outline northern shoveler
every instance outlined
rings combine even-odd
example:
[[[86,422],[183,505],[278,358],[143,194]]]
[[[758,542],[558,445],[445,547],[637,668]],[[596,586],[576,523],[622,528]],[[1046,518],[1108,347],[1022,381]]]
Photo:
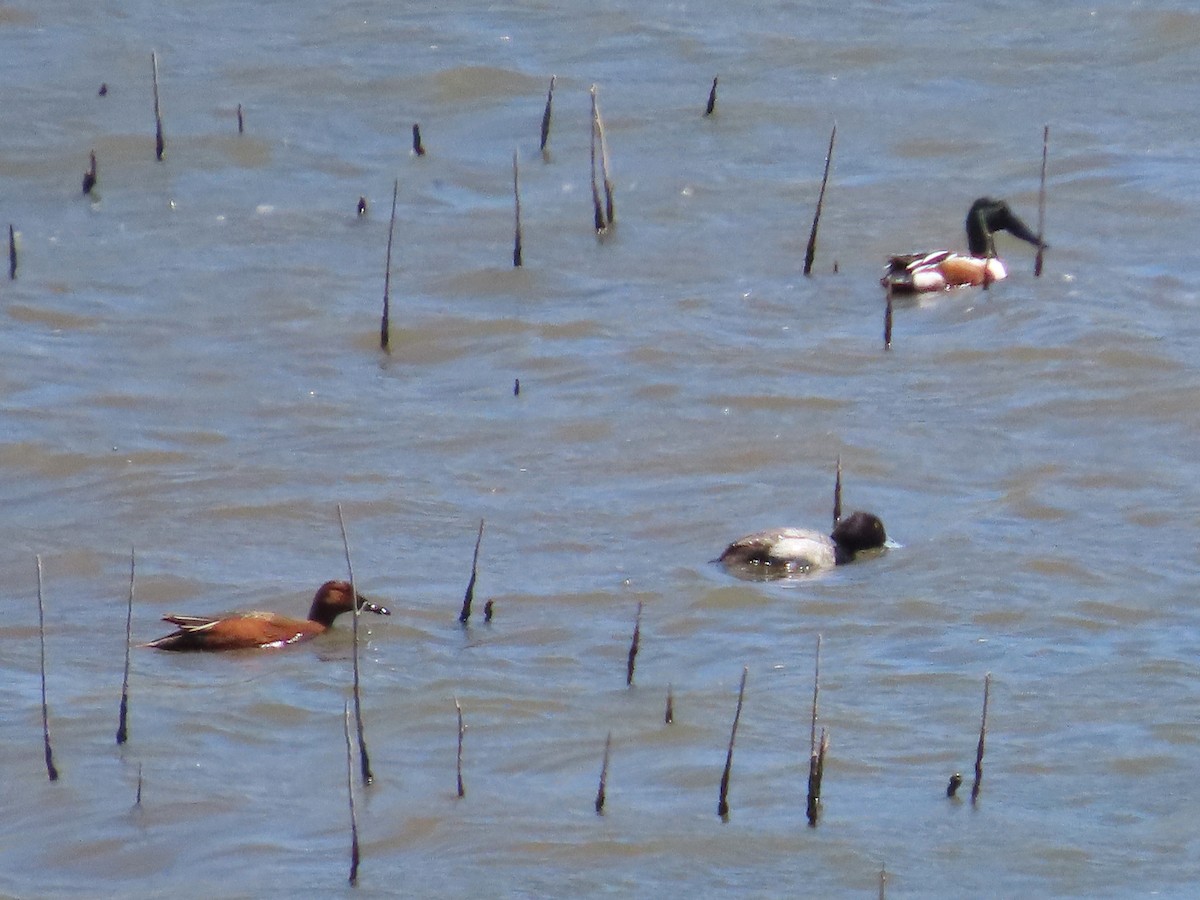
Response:
[[[717,560],[734,574],[756,579],[772,578],[824,569],[852,562],[860,552],[884,547],[887,537],[882,521],[874,514],[858,511],[839,521],[829,536],[813,530],[786,528],[757,532],[738,539],[729,545]]]
[[[270,612],[246,612],[217,617],[174,615],[163,616],[163,620],[178,626],[178,630],[143,646],[172,651],[220,651],[255,648],[277,648],[312,639],[328,630],[338,616],[354,609],[354,594],[349,583],[342,581],[328,581],[317,590],[306,620],[294,619]],[[358,609],[389,616],[389,610],[366,599],[360,593],[357,597]]]
[[[969,255],[946,251],[891,256],[880,284],[896,293],[921,293],[961,286],[979,285],[1004,279],[1007,274],[1002,262],[996,257],[993,236],[994,232],[1003,230],[1035,246],[1045,246],[1038,235],[1034,234],[1011,210],[1005,201],[983,196],[973,203],[967,215],[965,224],[968,240]]]

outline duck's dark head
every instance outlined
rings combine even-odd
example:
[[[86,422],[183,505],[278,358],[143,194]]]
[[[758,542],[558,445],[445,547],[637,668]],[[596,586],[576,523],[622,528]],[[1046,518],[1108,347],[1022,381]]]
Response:
[[[968,238],[968,247],[971,255],[978,257],[995,256],[993,233],[1002,230],[1035,246],[1043,246],[1037,235],[1032,232],[1011,210],[1006,202],[988,197],[982,197],[975,201],[968,212],[965,225]]]
[[[383,615],[391,615],[389,610],[371,601],[359,594],[355,595],[350,584],[344,581],[328,581],[317,590],[308,616],[309,620],[328,626],[341,614],[352,611],[355,605],[353,598],[357,597],[357,606],[361,610]]]
[[[856,511],[849,516],[840,520],[833,529],[831,537],[834,543],[837,560],[839,564],[851,561],[858,552],[881,548],[888,541],[883,523],[878,517],[871,513]]]

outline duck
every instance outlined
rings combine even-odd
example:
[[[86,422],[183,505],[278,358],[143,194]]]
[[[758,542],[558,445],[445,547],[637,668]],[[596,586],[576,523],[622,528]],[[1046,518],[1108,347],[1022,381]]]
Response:
[[[317,590],[306,620],[294,619],[271,612],[257,611],[234,613],[219,617],[180,615],[166,615],[162,620],[178,626],[176,631],[152,641],[142,646],[169,651],[223,651],[260,648],[278,648],[310,640],[326,632],[340,614],[353,611],[355,594],[350,584],[344,581],[327,581]],[[390,615],[390,610],[357,594],[358,609],[382,615]]]
[[[791,527],[756,532],[737,539],[726,548],[717,561],[734,574],[758,580],[819,571],[852,562],[861,552],[882,548],[888,540],[881,518],[869,512],[857,511],[838,521],[829,536],[818,531]]]
[[[939,291],[954,287],[980,285],[1002,280],[1008,276],[1004,265],[996,256],[993,236],[996,231],[1006,231],[1014,236],[1035,246],[1045,248],[1044,242],[1015,215],[1005,201],[988,197],[980,197],[971,206],[965,219],[969,256],[946,250],[891,256],[880,284],[894,293],[909,294]]]

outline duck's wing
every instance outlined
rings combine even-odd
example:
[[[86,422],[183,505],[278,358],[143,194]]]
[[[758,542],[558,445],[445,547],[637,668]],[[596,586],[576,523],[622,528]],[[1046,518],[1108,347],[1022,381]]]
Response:
[[[832,543],[828,537],[816,531],[794,528],[781,528],[749,534],[731,543],[717,560],[727,566],[762,566],[777,567],[785,573],[811,570],[833,565],[835,561]]]
[[[167,650],[195,650],[220,651],[261,647],[279,647],[314,637],[326,629],[316,623],[292,619],[270,612],[248,612],[216,618],[208,617],[172,615],[163,619],[178,626],[178,630],[148,643],[144,646]]]
[[[196,630],[210,627],[221,620],[219,618],[174,614],[162,616],[162,620],[175,625],[182,629],[189,630]]]

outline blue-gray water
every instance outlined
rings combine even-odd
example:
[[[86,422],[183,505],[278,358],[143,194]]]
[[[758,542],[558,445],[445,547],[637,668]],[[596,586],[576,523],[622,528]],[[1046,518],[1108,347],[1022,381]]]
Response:
[[[351,893],[342,714],[350,672],[349,627],[288,652],[209,657],[134,652],[129,744],[114,746],[131,548],[137,546],[135,641],[166,633],[160,615],[260,608],[301,615],[318,583],[346,574],[336,504],[343,506],[358,586],[394,609],[391,619],[364,618],[364,713],[377,783],[357,795],[364,857],[356,896],[874,896],[885,864],[888,896],[1190,896],[1200,875],[1197,835],[1200,471],[1196,124],[1200,119],[1200,13],[1156,3],[924,2],[463,4],[189,2],[0,5],[0,226],[18,229],[19,277],[0,283],[0,552],[6,614],[0,629],[0,894],[15,896],[285,896]],[[889,252],[963,246],[962,217],[976,195],[1002,195],[1035,228],[1043,125],[1050,124],[1046,273],[1035,280],[1031,248],[1001,236],[1009,281],[897,308],[893,350],[882,350],[881,265]],[[787,585],[738,582],[708,563],[732,537],[770,525],[826,525],[839,454],[847,507],[877,511],[898,546],[876,560]],[[618,227],[602,242],[591,231],[587,117],[596,83],[611,149]],[[804,822],[814,648],[823,635],[821,721],[831,736],[820,827]],[[35,554],[44,560],[50,725],[61,781],[47,783],[40,738]],[[978,807],[943,796],[950,773],[972,774],[985,674],[993,676],[983,793]],[[376,346],[392,180],[399,179],[390,356]],[[799,274],[833,122],[839,130],[813,278]],[[716,817],[717,792],[742,666],[750,667],[725,824]],[[511,269],[512,152],[520,154],[526,267]],[[485,519],[475,619],[456,623],[479,521]],[[168,156],[154,161],[150,50],[158,51]],[[455,697],[466,715],[465,799],[454,797]],[[550,75],[558,75],[549,155],[538,154],[538,128]],[[606,733],[614,742],[604,817],[592,810]],[[645,603],[634,689],[623,682],[637,602]],[[91,148],[100,160],[96,198],[78,190]],[[713,75],[721,77],[716,117],[701,116]],[[410,155],[414,121],[429,153]],[[661,723],[669,685],[677,722]]]

